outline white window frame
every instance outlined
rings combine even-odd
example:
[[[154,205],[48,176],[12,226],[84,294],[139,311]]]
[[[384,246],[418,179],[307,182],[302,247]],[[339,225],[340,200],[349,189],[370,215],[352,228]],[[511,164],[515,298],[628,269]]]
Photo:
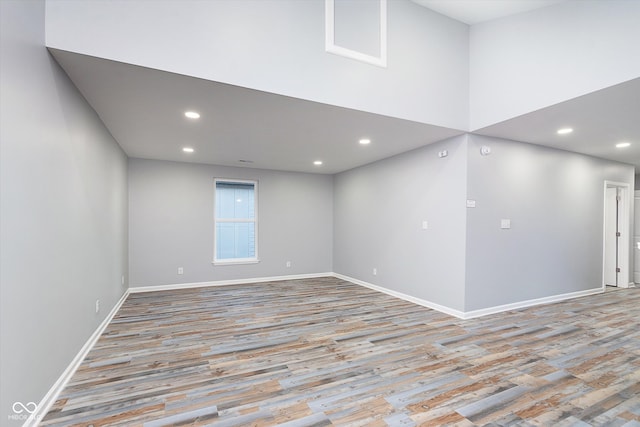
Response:
[[[258,253],[258,230],[259,226],[258,215],[258,180],[247,180],[228,178],[214,178],[214,195],[213,199],[214,205],[213,214],[214,224],[213,231],[214,235],[213,244],[214,255],[213,262],[214,265],[227,265],[250,264],[254,264],[259,262]],[[255,236],[254,237],[255,246],[254,251],[254,257],[246,258],[218,259],[217,254],[217,245],[216,224],[219,222],[241,222],[254,223]],[[217,183],[226,183],[251,184],[254,186],[254,220],[247,219],[245,220],[233,219],[218,219],[216,216],[216,199]]]
[[[387,0],[378,0],[380,9],[379,35],[380,55],[376,56],[367,54],[344,47],[335,44],[335,0],[325,0],[325,48],[326,52],[342,56],[384,68],[387,68]]]

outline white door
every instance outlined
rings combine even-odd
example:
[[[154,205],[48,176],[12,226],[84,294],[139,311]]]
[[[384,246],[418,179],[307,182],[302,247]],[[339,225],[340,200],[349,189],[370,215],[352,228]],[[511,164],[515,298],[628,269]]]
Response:
[[[634,271],[633,280],[636,285],[640,285],[640,191],[636,190],[635,192],[634,223],[636,225],[634,228],[635,232],[634,245]]]
[[[604,274],[604,280],[606,285],[613,286],[618,286],[618,234],[618,202],[619,198],[618,193],[618,188],[614,187],[607,187],[605,195],[605,233]]]

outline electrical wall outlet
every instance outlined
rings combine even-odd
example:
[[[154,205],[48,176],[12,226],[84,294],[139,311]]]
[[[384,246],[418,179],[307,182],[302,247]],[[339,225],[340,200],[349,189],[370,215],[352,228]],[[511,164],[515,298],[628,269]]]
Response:
[[[98,313],[100,309],[100,301],[98,298],[95,302],[95,312]]]
[[[183,267],[178,267],[177,272],[178,275],[182,275],[184,272],[184,271]]]
[[[376,274],[377,276],[377,268],[373,268],[372,274],[375,276]]]
[[[291,267],[291,261],[287,261],[286,263],[286,267],[289,268]]]

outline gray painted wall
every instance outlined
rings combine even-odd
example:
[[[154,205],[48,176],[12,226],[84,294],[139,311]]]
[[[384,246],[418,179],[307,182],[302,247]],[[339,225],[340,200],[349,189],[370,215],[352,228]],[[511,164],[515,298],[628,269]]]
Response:
[[[336,175],[334,179],[334,244],[333,255],[335,272],[458,310],[463,310],[465,267],[465,217],[467,136],[461,136]],[[449,153],[448,157],[438,158],[438,151],[447,149]],[[423,220],[428,221],[428,230],[421,229]],[[372,274],[373,268],[377,268],[377,276]]]
[[[605,180],[628,183],[633,186],[635,170],[632,166],[519,142],[470,135],[456,138],[336,175],[334,179],[334,271],[364,281],[461,311],[470,311],[533,299],[602,287],[603,184]],[[491,156],[482,156],[479,150],[484,144],[492,148]],[[500,229],[501,219],[511,219],[511,230]],[[446,148],[450,157],[438,159],[437,152]],[[475,200],[476,208],[466,208],[465,199]],[[429,223],[429,230],[419,229],[424,219]],[[371,273],[377,267],[377,276]]]
[[[640,59],[637,42],[640,38],[640,2],[624,0],[572,0],[532,11],[473,25],[470,29],[470,130],[474,130],[636,78],[640,75]]]
[[[458,310],[470,310],[600,286],[602,253],[602,183],[605,179],[633,183],[633,167],[510,141],[462,136],[331,177],[131,159],[128,173],[126,156],[44,48],[44,1],[4,1],[0,1],[1,58],[0,171],[0,322],[1,380],[0,417],[10,414],[13,401],[39,401],[122,294],[129,260],[133,285],[157,285],[334,271]],[[52,46],[289,95],[447,126],[467,127],[468,28],[407,1],[389,2],[389,68],[383,69],[324,53],[323,2],[194,2],[186,9],[183,2],[48,2]],[[213,267],[213,177],[259,180],[260,264]],[[183,40],[167,29],[186,17],[180,12],[195,11]],[[244,39],[243,25],[271,37]],[[184,49],[185,39],[207,42],[206,48]],[[481,158],[478,147],[484,143],[492,146],[493,155]],[[511,218],[512,230],[499,230],[500,218]],[[477,76],[476,85],[489,91],[489,100],[496,94]],[[466,197],[478,200],[476,209],[465,209]],[[487,109],[495,118],[512,113]],[[102,312],[94,313],[95,299],[101,299]],[[145,21],[146,37],[140,37],[139,24]],[[436,153],[447,148],[449,156],[441,160]],[[234,33],[239,44],[223,42]],[[603,85],[625,78],[615,74]],[[492,30],[484,34],[489,38],[502,37]],[[637,69],[634,62],[617,70]],[[131,225],[128,259],[127,224]],[[420,229],[425,219],[430,229]]]
[[[279,94],[457,129],[467,129],[468,124],[469,50],[467,25],[431,11],[409,0],[388,1],[388,68],[383,68],[325,52],[325,0],[218,0],[214,1],[182,0],[149,1],[145,0],[99,1],[56,0],[47,3],[47,43],[50,47]],[[340,26],[345,22],[357,23],[356,17],[339,15],[336,21],[340,27],[337,32],[338,39],[353,47],[348,40],[368,32],[360,25]],[[366,51],[367,40],[356,44]],[[339,6],[338,12],[350,13]]]
[[[1,379],[0,424],[10,426],[22,423],[8,419],[13,402],[39,402],[125,291],[120,278],[127,275],[127,216],[126,157],[95,114],[44,48],[45,1],[4,1],[0,3],[0,143],[0,308],[0,375]],[[101,312],[95,313],[95,299],[101,300]]]
[[[468,146],[468,198],[477,200],[476,208],[468,209],[467,220],[466,282],[465,303],[466,311],[577,291],[602,287],[604,180],[630,183],[633,191],[634,167],[573,153],[523,143],[471,135]],[[500,219],[511,219],[511,229],[500,230]],[[479,148],[484,145],[491,147],[492,153],[488,156],[482,156]]]
[[[202,282],[328,272],[332,271],[332,177],[327,175],[294,173],[149,160],[129,159],[129,244],[130,282],[132,287],[170,284]],[[214,178],[258,180],[258,247],[260,262],[256,264],[213,266],[213,235]],[[184,275],[177,275],[177,267],[184,267]],[[286,267],[286,261],[291,261],[291,268]]]

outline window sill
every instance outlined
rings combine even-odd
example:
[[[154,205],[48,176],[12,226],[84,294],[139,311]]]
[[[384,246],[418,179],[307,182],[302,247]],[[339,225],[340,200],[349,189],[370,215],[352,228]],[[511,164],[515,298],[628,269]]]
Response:
[[[253,264],[257,264],[261,261],[258,259],[231,259],[229,260],[215,260],[211,263],[216,266],[235,265]]]

